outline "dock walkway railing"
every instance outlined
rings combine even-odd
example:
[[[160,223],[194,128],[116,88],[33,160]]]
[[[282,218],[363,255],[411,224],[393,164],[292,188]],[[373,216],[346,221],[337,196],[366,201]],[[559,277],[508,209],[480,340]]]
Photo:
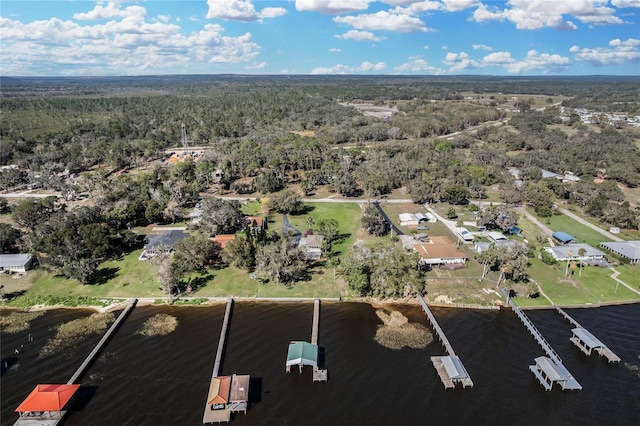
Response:
[[[532,335],[537,342],[552,360],[558,364],[562,364],[562,360],[561,358],[546,340],[544,337],[535,326],[529,319],[520,309],[516,303],[506,294],[505,295],[509,305]]]

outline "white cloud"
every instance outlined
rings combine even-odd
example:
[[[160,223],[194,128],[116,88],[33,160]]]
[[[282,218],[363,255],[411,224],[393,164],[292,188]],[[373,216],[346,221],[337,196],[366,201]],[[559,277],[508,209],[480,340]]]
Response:
[[[413,57],[410,62],[405,63],[398,66],[394,67],[394,70],[403,73],[410,72],[426,74],[433,74],[437,75],[442,73],[444,71],[428,64],[428,62],[423,59]]]
[[[385,1],[385,3],[389,3],[393,4],[397,6],[392,12],[403,14],[407,14],[412,15],[419,14],[431,11],[441,10],[443,8],[443,4],[438,1],[432,1],[426,0],[422,1],[418,0],[419,1],[403,2],[405,3],[397,2],[393,2]]]
[[[404,14],[391,13],[387,11],[380,11],[372,14],[365,14],[354,16],[335,17],[333,20],[338,23],[343,23],[351,26],[359,30],[382,30],[406,33],[422,31],[423,33],[428,29],[420,19]]]
[[[311,74],[355,74],[365,72],[377,71],[381,71],[386,68],[386,64],[383,62],[379,62],[375,64],[366,61],[355,67],[349,66],[341,64],[338,64],[332,67],[320,67],[314,68],[311,72]]]
[[[528,51],[525,59],[521,61],[515,61],[503,64],[503,67],[510,73],[519,74],[523,72],[535,70],[540,70],[544,73],[565,71],[569,67],[570,63],[569,58],[555,54],[539,53],[535,50]]]
[[[257,21],[266,18],[274,18],[283,15],[287,13],[286,9],[278,7],[267,7],[258,12],[253,4],[251,0],[207,0],[209,8],[208,12],[206,16],[209,19],[214,18],[249,22],[250,21]]]
[[[581,48],[576,46],[570,47],[570,52],[574,53],[576,61],[587,62],[595,66],[616,65],[627,62],[634,63],[640,62],[640,40],[631,38],[625,41],[618,39],[611,40],[608,44],[614,48],[603,47],[597,48]]]
[[[171,17],[168,15],[158,15],[156,18],[157,20],[162,22],[167,23],[170,21]]]
[[[640,0],[612,0],[611,3],[615,6],[619,8],[625,8],[636,7],[640,8]]]
[[[456,53],[452,52],[448,52],[443,62],[446,65],[450,67],[449,72],[458,72],[469,69],[474,69],[482,66],[483,65],[479,62],[470,58],[468,54],[465,52]]]
[[[442,0],[444,4],[444,8],[448,11],[453,11],[451,12],[460,11],[472,7],[477,6],[481,2],[478,0]]]
[[[110,1],[104,6],[98,4],[90,11],[86,13],[74,13],[73,18],[77,20],[103,20],[111,18],[131,18],[135,17],[140,18],[144,18],[147,10],[140,6],[130,6],[124,9],[121,9],[117,1]]]
[[[342,51],[341,49],[337,48],[331,48],[330,47],[329,52],[334,53],[338,53]]]
[[[571,17],[585,24],[604,25],[621,24],[625,22],[615,15],[616,9],[608,6],[609,0],[584,0],[562,1],[536,0],[509,0],[506,8],[501,9],[480,4],[473,14],[471,19],[477,22],[483,22],[493,20],[508,20],[515,24],[517,29],[526,30],[534,30],[549,27],[562,30],[575,30],[578,26],[572,21],[564,17]]]
[[[515,62],[515,61],[511,56],[511,52],[505,52],[501,51],[499,52],[494,52],[489,54],[482,59],[482,63],[487,66],[503,65],[508,64]]]
[[[341,35],[337,35],[334,37],[346,40],[365,41],[380,41],[386,39],[383,37],[379,37],[370,32],[366,31],[351,30]]]
[[[269,7],[262,9],[260,12],[260,17],[263,18],[274,18],[285,15],[288,13],[286,9],[279,7]]]
[[[473,44],[472,47],[475,50],[483,50],[492,51],[493,49],[493,48],[487,45],[483,44]]]
[[[326,14],[338,14],[366,10],[369,4],[375,0],[296,0],[295,3],[296,10],[301,11],[307,11],[318,12]]]
[[[263,61],[264,62],[255,62],[251,65],[246,67],[248,69],[263,69],[267,68],[268,64],[267,63]]]
[[[2,73],[18,75],[68,74],[79,75],[95,74],[108,75],[118,74],[123,75],[170,72],[188,72],[193,67],[199,67],[202,72],[204,64],[250,63],[255,61],[260,51],[260,46],[253,41],[250,33],[232,37],[223,35],[224,30],[220,25],[207,24],[198,31],[187,34],[180,33],[181,28],[175,24],[145,21],[146,9],[132,11],[129,6],[120,13],[110,9],[111,20],[92,25],[85,25],[72,21],[65,21],[55,18],[27,23],[0,17],[0,35],[3,45],[0,55],[0,61],[3,65]],[[85,20],[88,15],[97,16],[95,7],[90,13],[79,15]]]

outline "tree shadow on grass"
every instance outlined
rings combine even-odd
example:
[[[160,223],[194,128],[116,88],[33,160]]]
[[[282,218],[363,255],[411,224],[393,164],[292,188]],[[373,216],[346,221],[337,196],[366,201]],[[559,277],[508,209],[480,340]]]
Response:
[[[100,269],[96,272],[96,277],[94,281],[93,279],[92,285],[100,285],[105,284],[112,279],[116,277],[120,269],[116,267],[108,267]]]
[[[204,275],[203,275],[193,278],[187,283],[186,284],[191,287],[192,292],[204,287],[210,282],[214,279],[215,275],[208,273]]]
[[[289,213],[291,216],[299,216],[303,215],[308,214],[314,210],[315,208],[315,206],[307,205],[309,204],[304,204],[302,208],[299,210],[298,211]]]

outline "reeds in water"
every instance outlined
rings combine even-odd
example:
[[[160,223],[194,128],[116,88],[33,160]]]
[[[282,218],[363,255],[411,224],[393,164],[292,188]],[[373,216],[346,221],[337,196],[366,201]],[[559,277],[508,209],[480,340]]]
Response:
[[[390,349],[398,350],[407,347],[415,349],[421,349],[427,346],[434,339],[432,334],[423,324],[409,323],[407,318],[398,311],[393,311],[389,314],[380,309],[375,312],[383,322],[383,325],[378,326],[374,340],[381,345]]]
[[[40,312],[14,312],[8,315],[0,316],[0,327],[3,333],[10,334],[15,334],[29,329],[30,321],[44,314],[41,310]]]
[[[178,322],[177,318],[166,314],[157,314],[146,320],[140,329],[136,333],[136,334],[148,337],[162,335],[166,335],[172,332],[176,329]]]
[[[56,335],[51,339],[47,343],[42,349],[40,353],[40,358],[55,355],[73,347],[78,343],[92,335],[104,332],[115,319],[114,314],[110,313],[96,313],[84,318],[77,319],[63,324],[58,327]]]

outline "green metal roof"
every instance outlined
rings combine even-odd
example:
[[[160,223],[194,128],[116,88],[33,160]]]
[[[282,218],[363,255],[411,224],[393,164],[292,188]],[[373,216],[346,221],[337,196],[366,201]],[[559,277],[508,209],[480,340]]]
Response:
[[[318,358],[318,346],[304,341],[292,341],[289,345],[286,364],[287,366],[294,365],[304,365],[317,366]]]

